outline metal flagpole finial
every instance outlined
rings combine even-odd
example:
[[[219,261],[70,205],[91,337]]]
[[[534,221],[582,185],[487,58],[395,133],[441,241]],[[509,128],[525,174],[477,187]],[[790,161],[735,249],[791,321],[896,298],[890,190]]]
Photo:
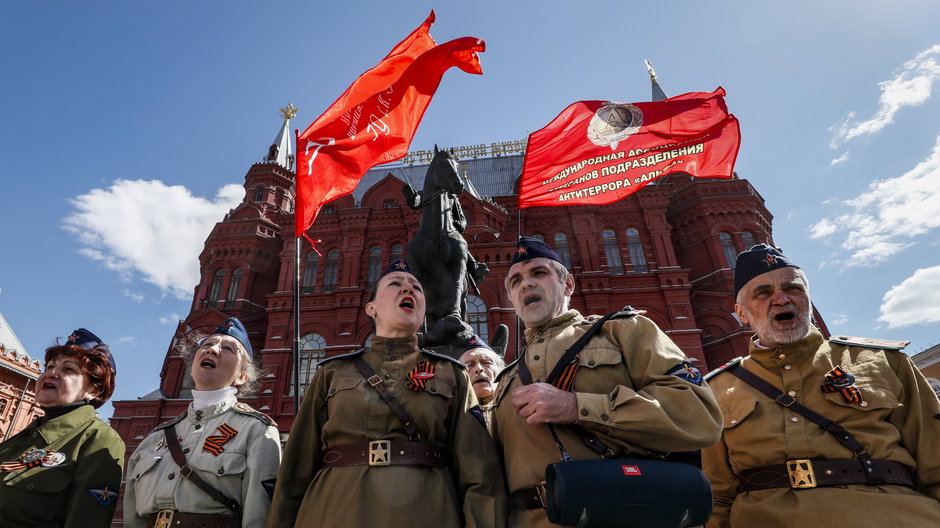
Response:
[[[652,82],[658,82],[658,80],[654,70],[652,64],[649,60],[644,60],[645,63],[647,68]]]
[[[279,109],[282,117],[285,121],[292,119],[296,116],[298,109],[294,107],[291,102],[287,106]]]

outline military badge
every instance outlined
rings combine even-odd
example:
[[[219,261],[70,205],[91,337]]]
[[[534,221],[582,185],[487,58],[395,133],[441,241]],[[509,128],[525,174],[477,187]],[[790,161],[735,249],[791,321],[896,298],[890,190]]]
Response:
[[[600,146],[610,146],[611,150],[615,150],[619,142],[638,131],[643,124],[643,111],[635,105],[610,101],[600,106],[592,117],[586,130],[587,138],[594,144]]]
[[[435,369],[434,365],[427,361],[419,361],[416,365],[409,373],[405,383],[407,388],[414,391],[421,391],[426,390],[427,382],[435,376]]]
[[[846,371],[840,366],[836,366],[825,375],[824,381],[821,385],[822,392],[827,393],[838,392],[843,400],[848,403],[854,403],[864,407],[868,404],[863,401],[861,393],[855,384],[855,377]]]
[[[683,361],[670,369],[664,374],[669,375],[673,375],[697,385],[701,385],[703,377],[700,371],[689,361]]]
[[[203,446],[203,451],[208,452],[216,456],[217,456],[226,450],[222,446],[236,436],[239,433],[234,429],[224,423],[218,427],[219,432],[223,434],[208,436]]]
[[[119,496],[118,492],[112,491],[107,486],[101,489],[89,489],[88,491],[101,506],[106,506],[113,502]]]
[[[48,451],[41,459],[41,465],[44,467],[54,467],[59,465],[63,463],[67,458],[65,454],[61,452],[52,451]]]

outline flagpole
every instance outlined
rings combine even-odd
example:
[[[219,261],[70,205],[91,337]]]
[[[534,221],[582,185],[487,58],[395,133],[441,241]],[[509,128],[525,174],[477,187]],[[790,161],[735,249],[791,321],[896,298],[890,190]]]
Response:
[[[515,328],[516,354],[513,360],[518,359],[518,354],[521,347],[521,329],[520,320],[517,314],[515,320]],[[523,235],[521,225],[521,209],[517,208],[517,237],[521,236]]]
[[[294,392],[293,396],[294,410],[294,415],[298,415],[300,398],[299,396],[300,388],[300,357],[299,355],[300,347],[300,265],[301,261],[300,254],[301,237],[295,237],[294,264],[295,268],[293,294],[293,309],[295,320],[294,328],[293,351],[293,378]]]

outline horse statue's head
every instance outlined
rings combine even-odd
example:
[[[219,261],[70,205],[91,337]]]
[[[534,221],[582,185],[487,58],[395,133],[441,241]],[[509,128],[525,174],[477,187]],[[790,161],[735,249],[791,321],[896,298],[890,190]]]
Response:
[[[441,191],[455,195],[459,195],[464,189],[464,183],[460,176],[456,158],[452,149],[439,150],[435,144],[433,158],[430,164],[426,175],[424,189],[434,192]]]

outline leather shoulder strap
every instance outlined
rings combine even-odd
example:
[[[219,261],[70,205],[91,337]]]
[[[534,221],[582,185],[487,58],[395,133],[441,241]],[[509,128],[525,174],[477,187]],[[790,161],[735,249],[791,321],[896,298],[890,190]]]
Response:
[[[357,356],[352,358],[353,363],[367,382],[379,395],[391,409],[401,422],[405,429],[411,441],[420,441],[420,436],[412,418],[391,393],[380,378],[361,356]]]
[[[170,452],[175,463],[180,466],[180,475],[187,479],[212,498],[234,512],[238,517],[242,512],[241,506],[236,500],[230,499],[206,482],[188,465],[181,447],[177,438],[174,425],[163,428]]]

